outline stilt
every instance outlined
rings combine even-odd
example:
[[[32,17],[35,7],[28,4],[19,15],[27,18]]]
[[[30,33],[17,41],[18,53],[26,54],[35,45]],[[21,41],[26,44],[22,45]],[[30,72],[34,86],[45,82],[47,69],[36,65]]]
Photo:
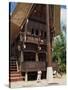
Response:
[[[16,60],[17,72],[19,72],[18,62]]]
[[[38,53],[36,53],[36,61],[38,61]]]
[[[21,62],[23,62],[24,61],[23,52],[22,50],[21,52]]]
[[[42,72],[40,71],[38,71],[37,74],[37,82],[40,82],[41,80],[41,76]]]
[[[28,81],[28,76],[26,71],[25,74],[25,81]]]
[[[20,62],[20,72],[21,70],[22,62],[24,61],[23,52],[21,49],[21,53]]]

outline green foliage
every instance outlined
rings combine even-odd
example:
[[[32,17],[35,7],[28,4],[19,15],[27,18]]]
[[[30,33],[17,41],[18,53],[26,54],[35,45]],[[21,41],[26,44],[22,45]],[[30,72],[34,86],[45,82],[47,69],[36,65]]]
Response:
[[[54,39],[53,44],[53,48],[52,55],[53,61],[58,63],[58,72],[61,72],[59,73],[64,72],[62,73],[66,72],[66,42],[64,34],[61,32],[60,35],[55,38]]]

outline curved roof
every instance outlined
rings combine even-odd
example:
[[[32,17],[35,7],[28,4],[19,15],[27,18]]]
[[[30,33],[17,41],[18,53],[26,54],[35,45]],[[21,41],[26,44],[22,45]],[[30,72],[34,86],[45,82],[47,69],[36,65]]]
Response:
[[[29,15],[34,5],[35,4],[27,3],[18,3],[16,6],[16,7],[13,13],[10,17],[10,25],[11,39],[11,43],[15,40],[17,36],[19,31],[20,31],[20,26],[22,25],[23,27],[25,23],[27,18],[28,18]],[[60,29],[60,6],[54,5],[54,25],[55,35],[57,35],[59,33]]]
[[[20,31],[19,27],[20,27],[22,23],[22,27],[23,26],[27,18],[32,7],[32,4],[22,3],[18,3],[16,6],[16,8],[13,13],[11,17],[10,15],[10,25],[11,39],[11,43],[12,43],[14,39],[15,39],[18,34],[19,30]]]

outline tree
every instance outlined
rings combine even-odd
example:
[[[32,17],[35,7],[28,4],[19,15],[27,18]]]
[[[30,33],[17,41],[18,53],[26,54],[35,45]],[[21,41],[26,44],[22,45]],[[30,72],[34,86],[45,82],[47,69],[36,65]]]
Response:
[[[66,39],[63,33],[61,32],[59,36],[58,34],[58,36],[54,38],[53,45],[52,57],[54,62],[57,62],[58,66],[58,71],[59,73],[63,73],[66,72],[66,40],[64,39]]]

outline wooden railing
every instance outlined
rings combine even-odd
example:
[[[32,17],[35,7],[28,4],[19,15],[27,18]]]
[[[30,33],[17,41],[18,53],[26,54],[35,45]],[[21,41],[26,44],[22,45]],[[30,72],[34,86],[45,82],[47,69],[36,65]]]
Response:
[[[38,44],[39,42],[38,37],[31,36],[27,36],[26,42],[34,43]]]
[[[26,42],[28,42],[38,44],[46,44],[46,40],[44,39],[42,39],[38,36],[27,35],[26,39],[27,37]]]
[[[33,35],[30,35],[26,34],[26,41],[23,42],[29,43],[40,44],[46,44],[46,39],[45,38],[41,39],[41,37]],[[22,35],[24,41],[24,32],[22,32]]]

